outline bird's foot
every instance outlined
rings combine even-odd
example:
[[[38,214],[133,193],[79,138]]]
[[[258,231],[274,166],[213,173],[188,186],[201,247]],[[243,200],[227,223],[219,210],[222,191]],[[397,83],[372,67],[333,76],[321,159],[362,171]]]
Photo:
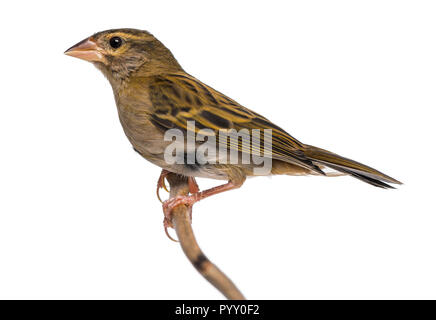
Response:
[[[166,218],[170,220],[172,211],[174,208],[180,205],[185,205],[190,209],[192,208],[193,204],[194,204],[200,200],[197,196],[197,192],[195,194],[183,196],[178,196],[170,199],[163,202],[163,209],[165,217]]]
[[[168,230],[169,227],[173,228],[172,219],[172,212],[174,208],[180,205],[186,205],[188,208],[191,221],[192,221],[192,207],[196,202],[200,200],[197,196],[198,194],[197,192],[193,194],[185,196],[178,196],[165,201],[164,201],[162,205],[164,214],[164,227],[166,235],[172,240],[176,241],[169,235]]]
[[[199,194],[199,188],[197,183],[194,177],[188,177],[188,184],[189,192],[192,196],[180,196],[164,201],[161,200],[159,192],[162,188],[168,192],[170,192],[166,185],[165,180],[170,172],[163,169],[157,183],[157,189],[156,193],[159,200],[163,206],[164,215],[164,219],[163,223],[165,232],[168,238],[174,241],[177,241],[169,235],[168,228],[173,228],[173,225],[171,221],[171,213],[174,208],[179,205],[182,204],[188,205],[189,209],[190,218],[192,221],[192,205],[196,202],[194,194]],[[189,198],[190,200],[186,199]]]

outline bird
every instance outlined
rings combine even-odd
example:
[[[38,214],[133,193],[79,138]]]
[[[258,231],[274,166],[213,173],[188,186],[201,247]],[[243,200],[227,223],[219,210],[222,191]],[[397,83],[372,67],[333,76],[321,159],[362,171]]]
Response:
[[[325,176],[348,175],[374,186],[387,189],[401,182],[379,171],[361,163],[320,148],[300,142],[286,131],[263,116],[241,105],[236,101],[207,85],[185,71],[168,48],[148,31],[126,28],[98,32],[74,45],[65,51],[66,55],[82,59],[95,65],[105,76],[112,87],[120,121],[123,129],[134,150],[144,158],[162,169],[157,185],[157,195],[162,187],[168,191],[164,180],[170,172],[188,177],[189,194],[166,200],[163,204],[165,232],[171,226],[171,210],[178,205],[184,204],[191,208],[194,203],[216,194],[241,187],[248,177],[257,176],[255,168],[259,169],[259,165],[252,162],[219,161],[213,153],[204,161],[197,161],[195,157],[201,145],[198,141],[189,147],[186,138],[189,133],[206,136],[217,135],[225,130],[246,131],[257,144],[248,148],[238,140],[222,142],[231,151],[237,152],[239,160],[241,156],[257,150],[270,158],[270,169],[260,175],[312,175]],[[171,130],[179,130],[185,137],[179,144],[183,145],[181,161],[167,161],[168,149],[173,142],[164,137]],[[195,179],[199,177],[228,181],[211,189],[200,191]],[[255,137],[255,130],[262,132]],[[190,126],[193,121],[194,127]]]

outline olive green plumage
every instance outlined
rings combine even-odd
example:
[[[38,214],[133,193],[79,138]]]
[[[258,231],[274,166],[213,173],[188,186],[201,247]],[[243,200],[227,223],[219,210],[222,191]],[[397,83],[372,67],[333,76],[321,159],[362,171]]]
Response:
[[[190,176],[196,176],[230,180],[241,185],[246,177],[252,175],[253,165],[235,164],[208,164],[194,170],[188,166],[174,164],[169,166],[164,160],[164,152],[169,143],[163,139],[165,131],[172,128],[177,128],[183,131],[187,131],[187,121],[195,121],[198,130],[207,128],[217,132],[221,129],[272,129],[272,174],[302,175],[307,174],[324,175],[323,168],[328,167],[340,173],[347,174],[377,187],[391,188],[390,184],[399,184],[400,182],[370,167],[319,148],[304,144],[264,117],[242,106],[230,98],[201,82],[184,71],[172,54],[162,43],[146,31],[130,29],[117,29],[98,33],[87,39],[96,45],[94,56],[83,59],[93,62],[107,77],[113,88],[121,123],[126,134],[133,146],[143,157],[166,170]],[[228,146],[245,153],[240,144],[232,145]],[[264,152],[262,140],[258,150]],[[110,44],[116,41],[116,48]],[[78,50],[73,47],[70,51]]]

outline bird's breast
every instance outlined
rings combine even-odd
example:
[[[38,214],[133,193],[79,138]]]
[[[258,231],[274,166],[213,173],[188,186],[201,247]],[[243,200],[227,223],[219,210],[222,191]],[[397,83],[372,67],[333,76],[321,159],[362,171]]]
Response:
[[[153,155],[163,154],[168,143],[164,141],[164,136],[162,132],[156,129],[154,125],[150,121],[151,102],[145,96],[136,97],[132,94],[124,96],[116,97],[117,107],[119,118],[123,129],[128,139],[131,143],[133,147],[146,157],[147,154],[155,154]]]

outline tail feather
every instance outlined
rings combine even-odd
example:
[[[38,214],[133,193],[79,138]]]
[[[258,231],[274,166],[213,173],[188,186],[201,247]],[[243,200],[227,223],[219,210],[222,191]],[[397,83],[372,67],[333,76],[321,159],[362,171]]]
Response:
[[[386,188],[395,188],[387,183],[398,184],[402,184],[401,182],[377,170],[363,164],[316,147],[306,145],[305,155],[317,164],[324,165],[340,172],[345,173],[367,183],[377,187]]]

